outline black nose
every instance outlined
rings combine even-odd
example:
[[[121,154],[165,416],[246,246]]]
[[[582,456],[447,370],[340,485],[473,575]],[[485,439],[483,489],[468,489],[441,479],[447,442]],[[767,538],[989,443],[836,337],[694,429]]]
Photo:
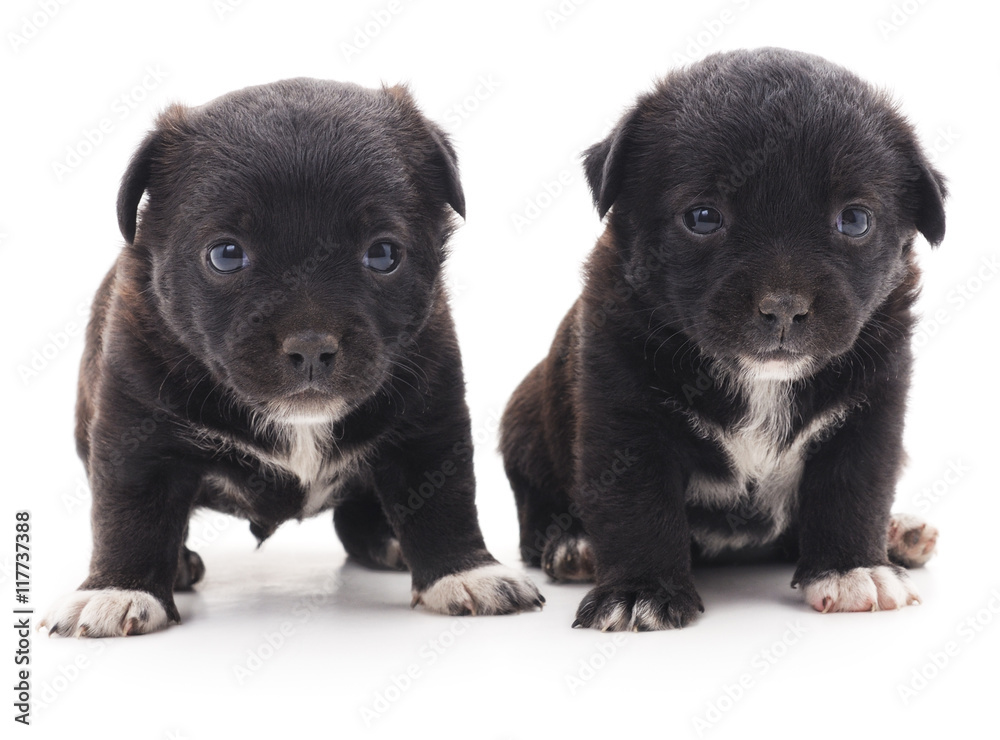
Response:
[[[304,331],[289,336],[282,342],[282,350],[293,368],[297,373],[310,381],[328,375],[332,370],[339,347],[339,341],[334,335],[315,331]]]
[[[764,321],[776,329],[786,330],[794,324],[801,323],[807,319],[811,305],[810,300],[800,294],[778,293],[768,293],[761,300],[759,304],[759,311]]]

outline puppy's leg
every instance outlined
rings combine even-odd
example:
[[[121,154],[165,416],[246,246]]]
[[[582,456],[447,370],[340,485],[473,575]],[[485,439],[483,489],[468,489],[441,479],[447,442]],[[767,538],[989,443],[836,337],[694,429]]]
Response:
[[[501,424],[501,449],[508,478],[514,493],[520,528],[520,549],[522,560],[529,565],[542,568],[552,579],[569,581],[592,580],[594,573],[594,561],[590,544],[585,535],[578,511],[571,505],[567,492],[572,463],[570,459],[556,461],[554,457],[563,449],[568,449],[571,440],[556,439],[556,450],[551,449],[546,437],[553,433],[559,437],[566,435],[572,426],[571,419],[561,419],[555,430],[542,415],[543,407],[559,416],[568,417],[571,412],[569,408],[552,409],[561,399],[545,399],[546,375],[549,371],[548,363],[544,362],[532,370],[514,393],[505,411]]]
[[[887,388],[882,395],[883,405],[871,405],[858,409],[836,433],[807,461],[800,490],[799,518],[801,554],[792,585],[803,585],[806,601],[818,611],[869,611],[898,608],[919,602],[919,597],[905,570],[890,564],[887,541],[890,525],[890,509],[902,453],[901,428],[890,402],[901,399],[898,388]]]
[[[468,412],[460,396],[443,394],[442,398],[428,403],[420,419],[420,433],[380,451],[373,462],[376,489],[392,528],[398,535],[403,557],[412,572],[413,606],[420,604],[433,611],[448,614],[505,614],[542,607],[543,600],[534,584],[519,571],[499,564],[486,548],[478,523],[474,499],[475,487],[472,464],[473,453]],[[444,387],[462,389],[460,380],[450,379]]]
[[[580,519],[570,513],[572,507],[567,503],[561,506],[552,502],[555,497],[550,490],[547,494],[542,487],[531,484],[516,471],[508,470],[508,477],[517,500],[521,533],[520,550],[522,560],[530,566],[539,567],[555,581],[591,581],[594,576],[595,564],[591,546]]]
[[[403,558],[410,567],[413,578],[413,605],[420,604],[433,611],[449,614],[506,614],[540,607],[543,601],[534,584],[520,572],[499,564],[486,549],[476,516],[470,444],[445,443],[434,439],[421,442],[408,441],[404,450],[397,448],[394,455],[383,457],[375,467],[378,492],[393,529],[398,533]]]
[[[540,567],[553,579],[559,581],[593,581],[595,567],[593,549],[585,532],[578,507],[570,501],[569,490],[573,480],[573,437],[576,419],[570,394],[564,391],[575,381],[573,367],[568,360],[570,347],[575,344],[576,319],[579,303],[560,324],[550,355],[532,369],[511,396],[500,425],[500,447],[508,480],[514,493],[521,533],[521,559],[529,565]]]
[[[591,545],[579,517],[571,515],[573,508],[567,501],[561,505],[556,500],[566,498],[564,494],[531,483],[517,471],[508,469],[507,474],[517,502],[521,534],[520,541],[520,552],[523,561],[530,566],[539,567],[555,581],[588,581],[594,578],[595,564]]]
[[[633,360],[614,338],[594,331],[584,341],[577,398],[580,410],[577,431],[577,470],[573,501],[579,507],[596,559],[596,586],[581,602],[574,625],[605,630],[656,630],[684,627],[704,608],[691,578],[691,536],[684,508],[684,492],[687,480],[679,457],[667,442],[668,438],[683,439],[685,421],[661,414]]]
[[[334,523],[335,529],[349,556],[368,568],[403,571],[407,570],[399,540],[389,523],[373,488],[359,482],[336,507],[334,513]]]
[[[198,482],[198,475],[193,469],[163,455],[164,463],[158,466],[149,462],[158,458],[152,447],[156,441],[147,439],[149,455],[113,455],[107,459],[90,461],[94,493],[92,516],[94,546],[89,575],[78,591],[59,601],[40,622],[51,634],[94,637],[133,635],[155,631],[180,618],[173,600],[173,594],[185,530]],[[111,431],[98,438],[113,439]]]
[[[581,601],[574,626],[592,627],[605,631],[643,631],[685,627],[704,609],[691,577],[690,533],[683,507],[683,474],[650,442],[659,438],[654,429],[648,429],[646,434],[612,440],[618,446],[611,449],[594,443],[600,435],[584,435],[593,441],[582,448],[581,481],[603,482],[599,493],[583,484],[580,493],[586,529],[590,532],[596,566],[596,587]],[[623,458],[638,461],[632,468],[624,469]],[[617,463],[620,473],[613,477],[605,471],[614,471]]]

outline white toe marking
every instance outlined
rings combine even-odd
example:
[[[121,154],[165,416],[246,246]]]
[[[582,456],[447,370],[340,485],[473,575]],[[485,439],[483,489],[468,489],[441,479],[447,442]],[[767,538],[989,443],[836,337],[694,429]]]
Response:
[[[560,567],[565,560],[569,551],[569,545],[565,542],[560,542],[552,558],[553,564],[553,569],[557,572],[559,571]]]
[[[76,591],[57,601],[38,625],[61,635],[80,637],[100,637],[132,635],[149,633],[166,627],[170,621],[164,608],[157,598],[144,591],[106,589]]]
[[[530,579],[516,570],[501,564],[491,564],[440,578],[423,591],[413,593],[413,604],[422,604],[432,611],[447,614],[467,612],[473,614],[498,614],[524,610],[541,604],[539,592]]]
[[[614,606],[609,614],[596,625],[602,631],[620,631],[625,630],[630,621],[630,615],[623,603],[619,603]]]
[[[917,591],[906,573],[886,566],[871,568],[856,568],[844,573],[834,573],[807,584],[804,589],[806,601],[816,610],[824,613],[833,611],[852,612],[896,609],[919,602]]]
[[[596,620],[593,626],[603,631],[620,631],[661,630],[671,629],[672,625],[662,617],[653,601],[639,596],[630,610],[622,603],[615,604],[605,617]]]
[[[665,624],[654,609],[652,603],[645,599],[637,599],[633,609],[633,616],[630,624],[630,628],[637,631],[639,627],[652,627],[657,630],[665,629]]]

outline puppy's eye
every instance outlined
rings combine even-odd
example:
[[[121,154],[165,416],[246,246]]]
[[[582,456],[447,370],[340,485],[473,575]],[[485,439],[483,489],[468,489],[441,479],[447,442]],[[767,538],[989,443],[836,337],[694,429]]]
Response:
[[[713,208],[707,207],[699,207],[687,211],[683,216],[684,225],[692,232],[701,235],[706,235],[714,232],[721,228],[723,224],[723,218],[721,212]]]
[[[377,242],[366,251],[362,258],[362,262],[364,266],[378,273],[392,273],[398,266],[402,259],[402,250],[396,245],[390,242]]]
[[[208,257],[209,264],[218,272],[226,274],[241,270],[249,265],[249,259],[241,246],[231,243],[222,243],[214,246],[209,250]]]
[[[865,209],[857,207],[851,207],[845,209],[837,216],[836,227],[839,232],[851,237],[859,237],[864,235],[870,230],[872,217],[870,212]]]

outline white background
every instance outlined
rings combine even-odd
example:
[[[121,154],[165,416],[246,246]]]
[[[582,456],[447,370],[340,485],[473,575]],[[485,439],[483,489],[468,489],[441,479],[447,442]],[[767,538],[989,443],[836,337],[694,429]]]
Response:
[[[497,418],[513,387],[546,350],[557,323],[580,289],[579,267],[601,228],[580,173],[578,153],[604,135],[627,104],[673,66],[727,48],[779,45],[823,55],[892,90],[950,181],[947,239],[939,250],[917,245],[926,281],[906,442],[912,459],[898,490],[897,509],[924,514],[941,528],[940,555],[914,577],[925,604],[893,613],[818,616],[790,589],[791,566],[720,568],[695,574],[707,611],[690,630],[618,637],[568,628],[585,587],[552,585],[533,572],[549,601],[543,612],[505,618],[452,619],[409,610],[408,576],[367,572],[348,564],[327,517],[286,525],[258,551],[244,521],[201,517],[192,531],[209,572],[196,595],[178,599],[185,623],[143,638],[96,641],[32,638],[33,726],[19,732],[49,739],[90,727],[103,736],[156,739],[270,735],[507,738],[611,734],[698,738],[697,718],[709,723],[700,736],[919,737],[994,732],[995,670],[1000,639],[996,536],[1000,509],[992,467],[997,455],[996,317],[1000,296],[995,233],[997,12],[995,4],[936,0],[806,3],[776,0],[694,2],[471,3],[406,0],[328,4],[247,0],[233,9],[211,0],[153,3],[7,1],[0,18],[3,116],[0,234],[3,414],[2,602],[11,607],[14,510],[32,511],[32,605],[40,610],[84,579],[89,555],[89,496],[72,443],[72,415],[86,306],[121,244],[113,204],[127,159],[158,111],[170,101],[199,104],[232,89],[298,75],[340,79],[371,85],[407,81],[426,112],[447,127],[460,154],[469,218],[455,236],[448,271],[477,437],[478,502],[488,545],[506,563],[517,564],[515,510],[495,447]],[[14,686],[14,634],[7,630],[0,683]],[[13,691],[0,694],[4,725],[13,722]],[[88,149],[88,135],[104,118],[107,132]],[[904,702],[901,685],[923,687]],[[513,216],[536,216],[518,230]]]

